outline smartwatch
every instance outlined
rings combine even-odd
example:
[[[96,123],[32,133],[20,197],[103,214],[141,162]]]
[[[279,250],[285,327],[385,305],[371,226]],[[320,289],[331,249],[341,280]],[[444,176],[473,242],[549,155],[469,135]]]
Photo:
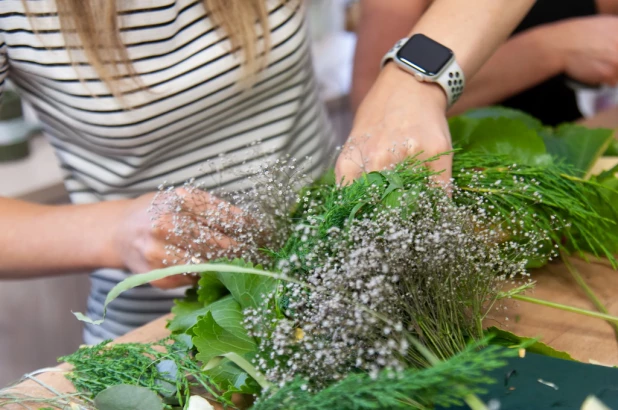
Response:
[[[405,71],[411,73],[418,81],[436,83],[441,86],[446,93],[449,107],[455,103],[462,94],[465,84],[465,79],[463,71],[456,61],[455,56],[452,50],[422,34],[416,34],[411,37],[399,40],[382,60],[381,67],[391,60],[399,67]]]

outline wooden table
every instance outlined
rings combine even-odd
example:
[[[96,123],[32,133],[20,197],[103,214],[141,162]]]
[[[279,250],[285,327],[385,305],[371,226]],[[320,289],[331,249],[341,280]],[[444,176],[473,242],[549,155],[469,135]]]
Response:
[[[527,303],[508,301],[506,311],[495,314],[486,322],[487,326],[495,325],[523,336],[540,337],[542,341],[559,350],[567,351],[575,358],[584,362],[593,361],[611,365],[618,365],[618,345],[611,326],[600,320]],[[591,310],[595,309],[577,286],[564,265],[554,264],[534,273],[533,277],[538,283],[529,296]],[[592,289],[606,305],[612,315],[618,315],[618,272],[602,264],[589,264],[574,258],[573,262]],[[150,342],[162,339],[168,335],[165,326],[168,316],[159,319],[118,339],[116,342]],[[72,386],[64,377],[62,372],[43,373],[36,378],[62,392],[72,392]],[[15,392],[22,393],[37,397],[50,397],[49,391],[32,381],[26,381],[15,387]],[[7,409],[21,409],[22,407],[12,406]],[[62,369],[68,369],[68,365],[62,365]]]

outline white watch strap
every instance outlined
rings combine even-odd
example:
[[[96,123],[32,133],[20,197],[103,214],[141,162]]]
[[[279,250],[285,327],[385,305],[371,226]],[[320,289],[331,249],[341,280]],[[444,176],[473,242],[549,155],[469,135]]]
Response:
[[[463,71],[454,58],[449,65],[445,69],[435,80],[443,89],[447,96],[449,107],[453,105],[460,97],[463,92],[465,85],[465,77]]]
[[[465,87],[465,77],[463,71],[455,59],[454,58],[438,77],[431,78],[427,77],[425,81],[437,83],[442,87],[447,97],[449,107],[453,105],[460,97]],[[381,62],[381,69],[389,60],[396,60],[396,57],[399,50],[408,40],[408,38],[402,38],[385,54]],[[404,69],[403,65],[396,61],[397,65]],[[406,67],[406,72],[411,70]]]

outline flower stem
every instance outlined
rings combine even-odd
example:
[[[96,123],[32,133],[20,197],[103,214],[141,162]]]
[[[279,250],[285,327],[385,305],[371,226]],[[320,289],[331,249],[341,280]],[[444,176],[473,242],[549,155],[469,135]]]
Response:
[[[478,396],[471,394],[464,398],[464,400],[471,410],[488,410],[487,406],[478,398]]]
[[[618,317],[602,313],[600,313],[588,310],[565,305],[547,301],[530,297],[521,295],[511,295],[511,298],[522,301],[566,311],[583,315],[600,319],[610,322],[614,323],[618,323]]]
[[[566,255],[562,253],[561,257],[565,265],[571,274],[573,278],[584,292],[590,301],[591,301],[598,311],[604,314],[609,314],[609,312],[605,306],[588,285],[583,278],[580,273],[570,261]],[[608,321],[609,325],[613,327],[615,337],[618,344],[618,323],[614,322]]]

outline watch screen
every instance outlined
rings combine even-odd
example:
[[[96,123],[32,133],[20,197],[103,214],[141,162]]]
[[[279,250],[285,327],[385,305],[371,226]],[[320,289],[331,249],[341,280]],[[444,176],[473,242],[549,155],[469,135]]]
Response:
[[[452,51],[446,47],[421,34],[414,34],[399,51],[397,54],[399,60],[428,75],[437,75],[445,65],[449,62],[453,55]]]

